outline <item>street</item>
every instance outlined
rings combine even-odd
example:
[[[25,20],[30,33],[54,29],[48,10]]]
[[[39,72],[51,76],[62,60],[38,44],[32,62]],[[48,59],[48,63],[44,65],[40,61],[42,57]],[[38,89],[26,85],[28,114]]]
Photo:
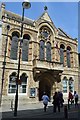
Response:
[[[23,108],[23,106],[18,109],[17,115],[18,116],[14,117],[14,111],[10,110],[12,109],[8,110],[5,106],[2,110],[2,120],[9,119],[10,118],[12,120],[12,117],[14,119],[21,118],[19,119],[24,118],[24,119],[27,118],[53,118],[60,119],[65,118],[64,112],[64,108],[65,107],[61,108],[60,112],[57,111],[55,114],[53,111],[53,107],[50,103],[48,107],[47,106],[47,111],[45,112],[43,111],[43,107],[42,103],[38,103],[30,104],[30,103],[26,106],[25,104]],[[76,119],[80,120],[79,116],[80,114],[80,104],[79,106],[75,108],[74,104],[73,106],[72,104],[70,107],[70,110],[68,110],[68,118],[72,119]]]

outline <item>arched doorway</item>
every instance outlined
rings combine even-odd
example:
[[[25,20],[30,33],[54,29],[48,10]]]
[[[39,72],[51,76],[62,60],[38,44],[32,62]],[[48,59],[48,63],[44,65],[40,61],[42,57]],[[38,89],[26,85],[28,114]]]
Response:
[[[51,86],[52,88],[51,81],[48,79],[43,79],[39,81],[39,101],[43,100],[41,99],[44,92],[46,92],[46,93],[49,97],[50,99],[51,95]]]

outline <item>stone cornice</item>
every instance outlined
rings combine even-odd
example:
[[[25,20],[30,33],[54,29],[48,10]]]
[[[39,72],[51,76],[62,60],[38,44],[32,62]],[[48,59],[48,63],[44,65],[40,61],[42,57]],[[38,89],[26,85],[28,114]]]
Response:
[[[72,39],[60,36],[56,36],[55,38],[60,40],[64,40],[62,41],[67,42],[73,44],[78,45],[78,41],[74,41],[74,39]]]

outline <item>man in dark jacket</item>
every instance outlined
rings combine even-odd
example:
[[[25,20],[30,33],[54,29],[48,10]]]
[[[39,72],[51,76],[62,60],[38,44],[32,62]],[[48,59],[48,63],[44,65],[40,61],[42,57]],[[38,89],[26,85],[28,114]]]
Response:
[[[56,91],[53,97],[53,103],[54,107],[53,111],[56,112],[57,107],[58,108],[58,112],[60,112],[60,100],[59,95]]]

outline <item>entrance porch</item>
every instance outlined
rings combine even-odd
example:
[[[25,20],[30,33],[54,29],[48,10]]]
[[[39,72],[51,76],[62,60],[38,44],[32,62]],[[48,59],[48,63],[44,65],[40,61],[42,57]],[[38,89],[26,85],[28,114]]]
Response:
[[[55,83],[57,82],[58,84],[61,80],[61,74],[63,71],[63,65],[61,63],[57,62],[48,62],[44,61],[34,60],[33,65],[33,76],[36,83],[38,81],[39,82],[38,95],[39,101],[40,101],[44,92],[46,92],[50,99],[51,99],[51,97],[53,93],[54,92],[55,92],[57,88],[56,87]]]

